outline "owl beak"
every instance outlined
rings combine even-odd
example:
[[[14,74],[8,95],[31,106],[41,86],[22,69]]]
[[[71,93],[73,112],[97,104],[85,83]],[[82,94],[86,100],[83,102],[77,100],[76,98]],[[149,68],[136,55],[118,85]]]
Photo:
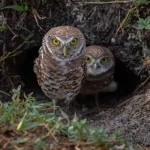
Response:
[[[97,67],[97,63],[96,62],[93,66],[94,69],[96,70],[98,66]]]
[[[63,51],[64,56],[67,56],[68,52],[67,48],[68,47],[64,46]]]

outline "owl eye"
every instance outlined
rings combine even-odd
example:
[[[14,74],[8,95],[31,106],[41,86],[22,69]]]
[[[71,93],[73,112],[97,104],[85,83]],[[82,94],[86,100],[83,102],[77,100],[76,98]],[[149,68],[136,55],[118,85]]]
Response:
[[[73,46],[76,45],[78,41],[78,40],[79,39],[75,38],[69,43]]]
[[[86,57],[86,62],[88,63],[92,62],[91,61],[90,57]]]
[[[107,63],[108,61],[108,57],[105,57],[101,59],[100,62],[103,63]]]
[[[60,44],[60,41],[55,38],[53,38],[52,41],[53,44],[57,46]]]

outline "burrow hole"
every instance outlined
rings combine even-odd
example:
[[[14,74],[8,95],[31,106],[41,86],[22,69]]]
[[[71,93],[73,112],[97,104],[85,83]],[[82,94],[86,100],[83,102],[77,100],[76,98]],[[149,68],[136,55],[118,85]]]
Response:
[[[118,85],[118,89],[116,92],[110,93],[100,94],[99,97],[99,103],[102,105],[106,105],[109,107],[116,105],[121,102],[129,98],[132,93],[136,88],[140,81],[140,77],[137,76],[124,65],[120,60],[116,58],[116,62],[115,73],[114,78],[115,76],[115,81],[117,81]],[[37,47],[31,50],[27,51],[26,50],[26,55],[23,62],[18,69],[18,75],[20,75],[23,82],[24,82],[25,86],[25,91],[30,92],[34,92],[35,96],[36,94],[37,93],[35,92],[40,91],[42,95],[43,93],[38,85],[35,74],[33,71],[33,63],[36,57],[38,57],[38,48]],[[78,97],[77,95],[77,102],[81,104],[81,105],[85,105],[89,107],[94,107],[96,104],[94,100],[94,96],[92,95],[88,95],[83,97],[79,95]]]

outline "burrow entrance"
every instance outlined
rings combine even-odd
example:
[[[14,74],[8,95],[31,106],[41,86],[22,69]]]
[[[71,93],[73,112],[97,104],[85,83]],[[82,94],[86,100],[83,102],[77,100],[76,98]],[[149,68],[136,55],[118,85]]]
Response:
[[[124,65],[120,60],[116,58],[115,76],[114,77],[118,84],[118,89],[116,92],[104,94],[99,95],[99,100],[100,104],[105,105],[112,106],[117,104],[122,101],[123,101],[132,94],[132,93],[140,82],[140,77],[137,76]],[[36,57],[38,57],[38,53],[39,47],[37,47],[31,50],[27,51],[26,50],[26,55],[24,60],[23,62],[18,69],[17,73],[20,75],[22,80],[25,84],[25,91],[35,92],[35,96],[36,94],[37,89],[40,90],[40,86],[39,88],[36,78],[36,76],[33,71],[33,63]],[[88,105],[86,106],[91,107],[95,106],[94,96],[92,95],[88,95],[83,97],[80,95],[78,96],[77,97],[77,102],[80,103],[82,104],[80,105]]]

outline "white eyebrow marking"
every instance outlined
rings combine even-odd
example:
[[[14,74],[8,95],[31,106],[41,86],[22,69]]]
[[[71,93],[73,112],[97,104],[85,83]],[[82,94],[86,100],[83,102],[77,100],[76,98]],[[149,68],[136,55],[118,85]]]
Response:
[[[59,37],[56,37],[57,41],[58,39],[63,45],[65,42],[65,41]]]
[[[60,37],[56,37],[56,39],[62,42],[62,44],[68,43],[69,42],[73,40],[74,38],[74,36],[69,37],[67,40],[65,40],[61,39]]]
[[[67,43],[73,40],[75,38],[72,36],[70,37],[68,37],[70,38],[66,40],[66,44]]]

